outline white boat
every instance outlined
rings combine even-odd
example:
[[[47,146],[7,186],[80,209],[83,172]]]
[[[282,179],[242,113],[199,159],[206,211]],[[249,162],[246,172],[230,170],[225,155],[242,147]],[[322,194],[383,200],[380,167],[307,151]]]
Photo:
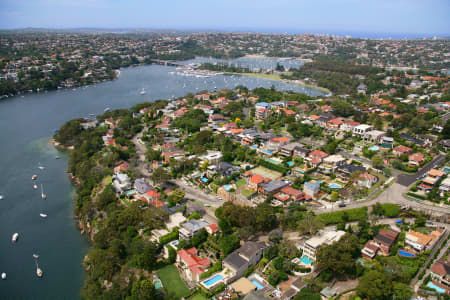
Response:
[[[110,110],[110,108],[108,107],[104,109],[104,112],[106,112]]]
[[[46,195],[45,195],[43,190],[43,186],[41,183],[41,195],[42,199],[46,199]]]
[[[38,169],[43,170],[46,168],[39,163]]]
[[[19,234],[18,233],[14,233],[12,236],[12,242],[16,242],[18,240]]]
[[[39,255],[37,254],[33,254],[33,257],[36,259],[40,258],[39,257]]]
[[[2,273],[1,276],[1,277],[4,281],[6,278],[6,273]]]
[[[37,179],[37,175],[32,175],[32,180],[36,180]]]
[[[146,93],[145,89],[143,87],[141,91],[140,90],[140,95],[145,95]]]
[[[35,183],[33,186],[34,189],[38,189],[38,187]]]
[[[4,198],[4,196],[2,195],[0,195],[0,200],[3,200]]]
[[[55,159],[60,159],[60,157],[58,156],[56,156]]]
[[[47,218],[47,214],[41,213],[40,212],[40,217],[43,218]]]
[[[43,276],[43,272],[42,269],[39,268],[38,263],[36,260],[36,274],[38,277],[42,277]]]

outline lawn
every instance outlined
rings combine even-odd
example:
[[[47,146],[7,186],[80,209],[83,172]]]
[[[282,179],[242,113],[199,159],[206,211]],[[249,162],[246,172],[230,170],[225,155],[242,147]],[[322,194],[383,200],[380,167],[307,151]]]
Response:
[[[162,282],[164,287],[169,295],[174,295],[178,299],[188,296],[190,292],[188,288],[181,278],[175,266],[169,265],[159,270],[158,275]]]
[[[238,188],[246,184],[247,183],[245,179],[243,178],[242,178],[236,182],[236,184]]]
[[[244,188],[244,189],[241,190],[241,194],[246,197],[247,197],[255,193],[255,191],[249,190]]]
[[[208,300],[208,298],[207,298],[201,294],[197,293],[199,294],[196,294],[192,297],[188,300]]]

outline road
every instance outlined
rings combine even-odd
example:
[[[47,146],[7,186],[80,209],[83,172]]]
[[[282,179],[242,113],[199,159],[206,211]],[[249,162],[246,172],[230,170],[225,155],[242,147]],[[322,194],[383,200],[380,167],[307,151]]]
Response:
[[[445,156],[443,155],[439,155],[416,173],[411,175],[405,174],[399,174],[398,177],[397,182],[402,185],[405,186],[409,186],[421,178],[423,175],[436,166],[440,164],[445,160]]]
[[[222,206],[222,204],[226,201],[220,199],[213,195],[209,194],[207,194],[198,188],[192,187],[185,184],[180,180],[176,179],[178,180],[170,180],[169,182],[177,186],[177,187],[185,192],[185,198],[191,199],[191,200],[203,202],[203,203],[215,208]]]
[[[136,169],[144,176],[148,178],[150,178],[151,174],[148,167],[146,159],[145,154],[147,150],[145,144],[140,143],[139,140],[141,140],[142,136],[145,131],[147,131],[147,128],[142,129],[137,135],[132,138],[132,142],[134,143],[136,151],[138,158]]]

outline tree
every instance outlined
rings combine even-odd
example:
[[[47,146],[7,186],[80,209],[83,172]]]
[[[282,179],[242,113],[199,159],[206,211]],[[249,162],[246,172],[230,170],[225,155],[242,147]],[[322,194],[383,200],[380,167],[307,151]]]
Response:
[[[224,255],[228,255],[229,254],[234,250],[238,248],[239,244],[239,238],[235,235],[222,236],[218,243],[219,248],[220,248]]]
[[[131,299],[134,300],[139,300],[141,299],[146,300],[150,300],[155,299],[155,290],[153,284],[148,280],[139,280],[141,281],[134,282],[132,287],[131,294]]]
[[[345,234],[339,241],[335,242],[330,245],[326,245],[322,246],[318,251],[317,256],[317,264],[320,270],[328,270],[332,272],[335,276],[340,277],[347,275],[355,275],[356,265],[355,260],[360,254],[360,250],[359,241],[357,237],[353,235]]]
[[[391,299],[392,293],[392,286],[390,281],[386,274],[375,270],[371,270],[363,275],[360,280],[359,284],[357,288],[358,295],[364,299],[373,300],[384,300]]]
[[[156,184],[163,185],[166,181],[170,179],[170,175],[169,174],[163,167],[158,167],[160,168],[155,169],[152,175],[151,174],[152,181],[156,183]]]
[[[382,155],[377,154],[373,156],[371,160],[372,164],[373,167],[378,169],[383,167],[384,166],[384,162],[382,157],[380,156]]]
[[[337,202],[339,199],[339,193],[337,191],[333,191],[330,196],[330,200],[333,202]]]
[[[398,282],[394,283],[393,292],[396,300],[410,300],[413,295],[413,293],[410,288],[406,284],[402,283],[396,283]]]
[[[308,214],[305,214],[302,220],[300,220],[297,226],[298,231],[303,234],[307,233],[311,236],[320,229],[324,227],[324,224],[323,224],[318,216],[314,216],[310,214],[306,213]]]

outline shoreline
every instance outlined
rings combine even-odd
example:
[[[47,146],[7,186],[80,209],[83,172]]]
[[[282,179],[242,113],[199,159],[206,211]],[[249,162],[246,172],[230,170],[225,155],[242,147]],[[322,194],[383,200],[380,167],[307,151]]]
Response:
[[[261,54],[248,54],[242,57],[247,58],[268,58],[284,60],[295,60],[307,62],[313,62],[313,60],[311,59],[307,59],[295,57],[278,57],[268,56]]]
[[[298,85],[318,90],[324,92],[328,94],[332,94],[332,92],[324,87],[316,86],[309,84],[304,83],[299,81],[300,80],[290,80],[281,78],[278,74],[274,74],[254,73],[244,73],[228,72],[224,72],[224,74],[233,75],[251,76],[266,79],[275,80]]]

